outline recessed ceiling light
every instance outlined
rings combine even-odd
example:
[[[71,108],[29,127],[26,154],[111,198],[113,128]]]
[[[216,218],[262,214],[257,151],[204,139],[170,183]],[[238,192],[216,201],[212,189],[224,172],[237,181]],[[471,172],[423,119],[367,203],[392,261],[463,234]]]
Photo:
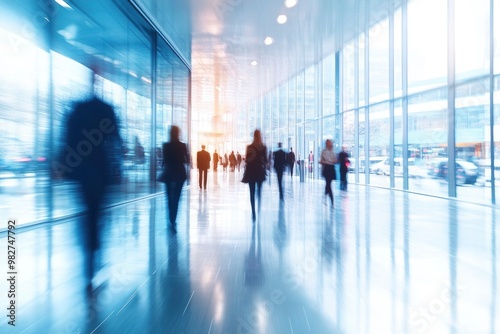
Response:
[[[257,64],[257,60],[256,62],[255,60],[251,62],[252,67],[253,66],[256,66]]]
[[[285,2],[284,3],[287,8],[291,8],[295,6],[297,4],[297,0],[285,0]]]
[[[277,22],[280,24],[284,24],[287,20],[287,19],[286,15],[279,15],[277,18]]]
[[[268,36],[264,39],[264,43],[267,45],[271,45],[273,42],[273,38],[272,38]]]

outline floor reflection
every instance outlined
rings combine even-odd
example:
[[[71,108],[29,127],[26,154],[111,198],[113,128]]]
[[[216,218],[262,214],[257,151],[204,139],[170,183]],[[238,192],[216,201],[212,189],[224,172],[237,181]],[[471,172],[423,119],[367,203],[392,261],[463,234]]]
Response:
[[[207,190],[186,189],[182,199],[176,235],[167,228],[164,196],[160,196],[103,211],[102,238],[102,268],[99,273],[101,283],[90,294],[85,290],[84,255],[80,247],[80,221],[76,219],[20,231],[19,275],[19,333],[30,333],[259,333],[495,333],[498,327],[497,248],[496,209],[482,206],[351,184],[348,192],[339,192],[336,184],[334,210],[324,205],[322,200],[323,182],[311,180],[301,184],[298,178],[284,177],[285,200],[280,203],[276,182],[265,182],[262,192],[262,213],[256,222],[252,223],[247,184],[240,183],[238,174],[228,171],[210,172]]]

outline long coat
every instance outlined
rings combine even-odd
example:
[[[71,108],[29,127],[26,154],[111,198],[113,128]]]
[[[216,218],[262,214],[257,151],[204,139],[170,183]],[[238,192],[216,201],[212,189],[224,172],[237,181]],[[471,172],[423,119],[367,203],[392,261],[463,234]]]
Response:
[[[259,146],[252,144],[247,146],[246,152],[246,156],[245,160],[246,164],[245,177],[248,182],[263,182],[266,178],[266,166],[268,161],[267,154],[267,148],[265,145]]]
[[[163,166],[165,173],[165,181],[170,182],[168,181],[184,182],[187,178],[186,166],[185,165],[189,163],[189,157],[186,144],[179,141],[172,141],[163,144]]]

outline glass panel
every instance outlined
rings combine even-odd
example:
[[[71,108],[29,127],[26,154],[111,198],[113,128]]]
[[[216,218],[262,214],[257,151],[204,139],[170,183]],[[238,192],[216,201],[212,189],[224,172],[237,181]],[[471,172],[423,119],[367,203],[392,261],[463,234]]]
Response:
[[[288,124],[289,128],[290,128],[294,127],[296,120],[296,116],[295,118],[296,112],[296,82],[295,78],[293,78],[289,80],[288,85]]]
[[[447,81],[447,1],[421,0],[411,0],[408,4],[408,88],[409,94],[419,91],[427,90],[439,86],[446,85]]]
[[[448,123],[447,104],[447,89],[439,89],[430,92],[416,95],[410,98],[408,102],[408,158],[409,190],[443,196],[448,196],[448,185],[442,178],[442,173],[439,172],[439,167],[442,162],[447,160]],[[396,165],[401,162],[402,153],[401,146],[398,146],[399,150],[395,154],[395,176],[401,173],[396,173]]]
[[[23,14],[28,17],[33,17],[29,9],[24,14],[15,12],[16,5],[21,7],[27,4],[4,2],[0,5],[0,48],[2,52],[2,61],[0,61],[0,119],[2,151],[0,157],[0,203],[2,214],[6,218],[10,217],[19,219],[18,224],[49,218],[48,208],[49,202],[48,192],[50,185],[48,160],[50,152],[49,147],[50,143],[49,76],[49,53],[35,41],[45,40],[42,35],[44,30],[29,24],[34,20],[24,20]],[[29,30],[29,36],[25,35]]]
[[[359,154],[359,172],[360,174],[359,179],[359,183],[364,184],[366,183],[365,173],[369,173],[369,167],[367,164],[365,153],[365,145],[368,143],[365,143],[365,137],[366,125],[365,108],[361,108],[357,111],[359,115],[358,132],[359,148],[358,146]],[[354,131],[354,128],[351,130]]]
[[[394,105],[394,143],[393,152],[394,162],[397,158],[401,159],[402,153],[403,128],[402,125],[402,100],[395,100]],[[403,181],[402,177],[396,177],[396,173],[402,175],[395,170],[395,175],[393,176],[394,180],[395,188],[398,189],[403,189]],[[390,165],[390,159],[388,163]]]
[[[394,97],[397,98],[402,96],[402,20],[401,9],[397,9],[394,14]]]
[[[500,44],[500,24],[497,23],[500,22],[500,5],[499,7],[496,3],[493,7],[494,14],[493,23],[494,21],[493,28],[493,36],[495,48],[493,49],[494,65],[494,73],[496,74],[500,73],[500,47],[498,47]]]
[[[287,101],[288,95],[287,93],[288,89],[287,85],[286,83],[279,86],[279,101],[278,105],[279,111],[279,127],[282,131],[287,127],[288,123],[288,103],[287,105],[288,99]],[[284,140],[285,139],[280,136],[280,140]]]
[[[335,113],[336,101],[335,96],[336,91],[335,90],[336,86],[335,79],[335,53],[323,59],[323,79],[323,116],[334,114]]]
[[[358,82],[359,92],[359,106],[364,106],[367,102],[365,99],[365,86],[367,72],[366,74],[364,69],[368,70],[365,65],[365,50],[366,46],[365,41],[366,36],[363,32],[358,39],[358,46],[359,68]]]
[[[355,143],[355,131],[354,115],[354,111],[349,111],[342,114],[343,120],[343,129],[342,127],[343,135],[343,143],[349,148],[351,156],[350,160],[352,169],[357,168],[359,169],[359,164],[356,158],[356,153],[360,154],[359,150],[356,150]],[[324,138],[327,139],[329,138]]]
[[[494,76],[494,119],[492,123],[494,135],[494,146],[489,145],[490,147],[486,149],[487,154],[490,155],[492,149],[494,154],[494,162],[493,166],[488,167],[487,162],[488,158],[490,161],[491,166],[491,160],[490,156],[485,157],[485,162],[486,166],[484,166],[485,186],[491,187],[492,174],[494,175],[495,181],[495,193],[496,203],[499,203],[500,191],[500,123],[500,76]]]
[[[297,77],[297,109],[296,107],[297,112],[296,116],[297,120],[297,123],[300,123],[304,121],[304,91],[305,87],[304,86],[304,72],[301,72]]]
[[[390,132],[389,107],[389,103],[383,103],[371,107],[369,112],[370,130],[369,137],[370,143],[369,162],[370,184],[380,186],[390,187],[390,183],[389,174],[390,176],[389,161],[389,156],[391,147],[389,145],[390,138],[389,136]]]
[[[354,60],[354,53],[355,49],[354,44],[354,40],[345,46],[342,50],[342,68],[343,102],[343,109],[346,110],[354,108],[354,101],[355,93],[354,95],[355,85]]]
[[[156,149],[155,149],[157,168],[158,174],[161,169],[162,163],[162,144],[169,141],[169,129],[172,124],[173,104],[173,60],[174,54],[163,40],[158,41],[157,64],[157,72],[156,123]]]
[[[389,99],[389,30],[389,22],[387,18],[369,29],[369,49],[369,58],[370,102],[371,103],[387,100]]]
[[[481,80],[458,86],[457,85],[455,103],[456,115],[455,124],[456,144],[455,149],[456,155],[455,166],[457,190],[457,197],[468,201],[475,202],[486,203],[491,202],[491,187],[485,187],[485,170],[488,169],[488,175],[491,176],[490,149],[490,137],[489,96],[489,80]]]
[[[317,162],[321,151],[321,147],[317,143],[317,131],[316,127],[317,121],[310,120],[306,122],[305,139],[307,147],[308,156],[307,163],[307,167],[306,171],[308,176],[312,178],[317,178],[319,174],[318,171],[318,164]]]
[[[489,70],[489,47],[490,27],[489,23],[490,9],[490,0],[477,0],[473,2],[466,0],[455,0],[455,63],[456,79],[459,80],[484,74],[488,74]]]
[[[316,98],[315,72],[316,66],[311,66],[305,70],[305,76],[305,114],[306,120],[316,119],[318,115],[318,109],[316,105]]]

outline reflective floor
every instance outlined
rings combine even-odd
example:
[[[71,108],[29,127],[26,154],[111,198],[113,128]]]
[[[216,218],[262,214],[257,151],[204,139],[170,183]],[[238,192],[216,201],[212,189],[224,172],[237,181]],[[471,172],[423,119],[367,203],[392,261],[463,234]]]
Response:
[[[103,247],[101,257],[102,267],[96,278],[98,287],[90,295],[86,293],[78,228],[82,218],[17,231],[16,239],[18,273],[15,327],[7,325],[8,287],[2,282],[0,297],[5,314],[0,325],[0,333],[378,333],[495,333],[499,331],[499,293],[497,287],[497,210],[487,207],[391,190],[350,185],[348,192],[340,192],[336,183],[334,208],[323,197],[324,183],[318,180],[284,177],[285,201],[280,204],[275,176],[263,186],[261,208],[256,221],[252,223],[247,184],[240,183],[241,173],[210,172],[207,191],[199,190],[196,171],[189,188],[184,188],[176,235],[166,226],[165,197],[161,196],[106,210],[102,222]],[[0,267],[7,268],[6,235],[2,233]]]

